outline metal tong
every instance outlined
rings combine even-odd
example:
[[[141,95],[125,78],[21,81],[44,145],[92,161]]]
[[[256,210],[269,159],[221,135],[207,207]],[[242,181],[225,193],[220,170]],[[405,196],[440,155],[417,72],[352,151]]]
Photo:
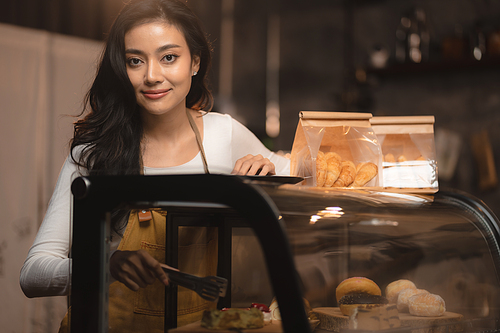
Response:
[[[214,276],[200,277],[182,272],[172,269],[165,265],[161,264],[162,269],[168,274],[169,280],[171,282],[194,291],[204,299],[215,303],[219,297],[224,297],[226,293],[228,282],[225,278]]]

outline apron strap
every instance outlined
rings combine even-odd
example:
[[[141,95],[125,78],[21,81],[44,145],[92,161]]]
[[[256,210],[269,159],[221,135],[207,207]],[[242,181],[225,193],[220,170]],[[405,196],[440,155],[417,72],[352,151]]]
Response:
[[[204,168],[205,174],[209,174],[208,164],[206,158],[205,152],[204,150],[202,141],[201,136],[192,116],[190,113],[188,108],[186,108],[186,111],[189,122],[191,127],[195,134],[198,145],[200,150]]]

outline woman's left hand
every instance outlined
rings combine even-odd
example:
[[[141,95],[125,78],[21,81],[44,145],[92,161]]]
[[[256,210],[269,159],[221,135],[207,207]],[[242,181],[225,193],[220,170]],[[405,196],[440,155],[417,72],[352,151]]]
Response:
[[[275,167],[273,163],[269,159],[265,158],[261,155],[252,155],[250,154],[237,160],[235,164],[234,168],[231,174],[238,175],[275,175]]]

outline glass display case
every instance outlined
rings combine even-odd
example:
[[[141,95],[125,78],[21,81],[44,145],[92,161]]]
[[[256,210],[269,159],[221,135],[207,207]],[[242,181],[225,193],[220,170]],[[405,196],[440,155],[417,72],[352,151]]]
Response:
[[[434,318],[399,312],[400,325],[384,329],[388,332],[471,332],[500,331],[500,243],[499,220],[483,202],[466,194],[450,190],[442,190],[431,195],[339,189],[322,189],[293,185],[294,177],[245,177],[214,175],[175,176],[122,176],[77,178],[73,184],[74,203],[73,216],[73,266],[71,300],[71,332],[107,332],[108,240],[109,212],[115,209],[159,208],[167,211],[166,263],[176,267],[179,249],[176,240],[180,226],[216,228],[218,242],[217,275],[228,278],[230,287],[225,297],[218,300],[218,308],[229,307],[246,308],[253,302],[268,304],[277,299],[282,319],[270,332],[340,332],[355,331],[352,323],[354,316],[339,314],[336,289],[343,280],[353,277],[365,277],[375,282],[384,296],[386,288],[390,283],[402,279],[411,280],[418,288],[440,296],[445,301],[446,313]],[[165,331],[179,332],[198,331],[194,325],[176,328],[176,286],[171,286],[166,290]]]

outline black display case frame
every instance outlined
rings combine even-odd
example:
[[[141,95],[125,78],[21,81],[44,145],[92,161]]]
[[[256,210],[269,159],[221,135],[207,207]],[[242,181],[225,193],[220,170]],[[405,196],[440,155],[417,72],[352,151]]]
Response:
[[[189,206],[194,207],[227,207],[237,212],[254,231],[262,246],[271,283],[276,297],[279,303],[284,332],[312,332],[304,309],[303,298],[284,224],[275,205],[263,189],[243,177],[224,175],[168,175],[166,176],[90,176],[77,178],[72,182],[73,204],[73,225],[70,328],[72,333],[90,332],[94,333],[107,332],[108,328],[109,236],[110,213],[116,209],[137,209],[155,207]]]

